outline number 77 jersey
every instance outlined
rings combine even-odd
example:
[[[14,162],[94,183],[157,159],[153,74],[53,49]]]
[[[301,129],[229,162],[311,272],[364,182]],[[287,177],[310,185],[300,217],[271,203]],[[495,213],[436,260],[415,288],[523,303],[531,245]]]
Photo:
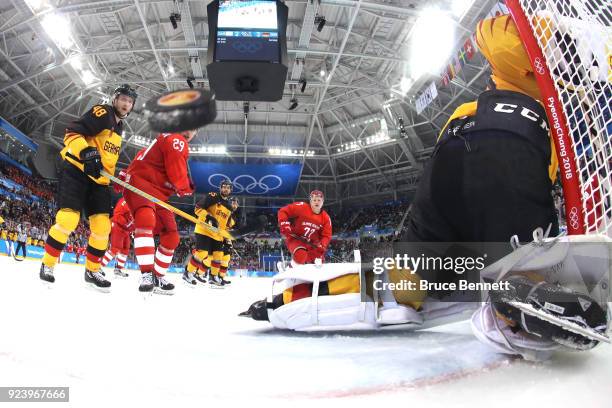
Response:
[[[278,219],[279,225],[285,221],[291,222],[291,229],[294,234],[303,238],[315,245],[320,245],[326,249],[332,237],[332,230],[331,219],[324,209],[318,215],[313,211],[308,203],[302,202],[295,202],[280,209],[278,213]]]
[[[146,148],[140,151],[127,169],[128,177],[128,182],[134,185],[138,184],[140,189],[165,201],[174,194],[188,194],[193,193],[193,187],[188,173],[187,162],[189,155],[189,149],[188,142],[182,134],[174,133],[162,133]]]

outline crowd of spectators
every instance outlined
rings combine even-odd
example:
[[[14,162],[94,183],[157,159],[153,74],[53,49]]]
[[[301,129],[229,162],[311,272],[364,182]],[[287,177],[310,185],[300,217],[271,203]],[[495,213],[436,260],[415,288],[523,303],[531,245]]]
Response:
[[[0,214],[5,222],[0,228],[0,235],[3,231],[8,238],[16,231],[19,225],[26,231],[28,238],[27,243],[31,245],[44,246],[48,230],[52,226],[57,207],[54,195],[55,186],[49,182],[31,177],[15,167],[0,164],[0,177],[17,185],[13,187],[2,187],[10,194],[3,194],[0,198]],[[87,220],[80,222],[77,228],[70,236],[66,246],[66,252],[76,252],[87,245]]]
[[[32,177],[11,166],[0,164],[0,177],[19,185],[14,188],[3,186],[11,195],[0,196],[0,214],[5,221],[0,230],[5,232],[5,236],[16,230],[18,225],[26,229],[29,237],[28,244],[43,246],[47,236],[47,232],[53,223],[57,207],[55,199],[55,186],[49,182]],[[278,234],[276,210],[268,209],[248,214],[250,219],[264,215],[266,222],[247,238],[238,239],[234,244],[230,268],[256,270],[261,268],[262,255],[280,258],[282,251],[287,258],[286,251]],[[337,216],[330,210],[335,232],[358,229],[364,225],[376,224],[381,229],[389,226],[396,227],[406,209],[406,205],[402,203],[388,203],[388,204],[359,209],[355,217],[355,209],[346,209]],[[181,242],[174,255],[173,264],[180,267],[186,263],[194,244],[193,227],[190,222],[177,217],[177,224],[182,236]],[[333,239],[326,255],[326,262],[352,259],[354,249],[358,248],[359,238],[353,239]],[[70,236],[64,252],[82,253],[87,244],[87,220],[83,218],[74,233]],[[127,260],[135,261],[133,248]],[[371,238],[361,237],[365,242]]]

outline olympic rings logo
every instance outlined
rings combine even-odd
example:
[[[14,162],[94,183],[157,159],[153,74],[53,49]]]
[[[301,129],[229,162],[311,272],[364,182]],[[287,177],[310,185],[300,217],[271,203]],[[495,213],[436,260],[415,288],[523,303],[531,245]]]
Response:
[[[569,218],[570,226],[576,231],[579,227],[579,216],[577,207],[572,207],[569,214]]]
[[[534,61],[534,65],[537,73],[541,74],[539,75],[544,75],[545,72],[544,65],[542,61],[539,57],[536,57]]]
[[[234,193],[238,194],[245,193],[255,195],[263,195],[280,188],[283,183],[282,179],[278,176],[269,174],[261,177],[258,181],[255,177],[246,174],[242,174],[231,180]],[[218,188],[222,181],[230,179],[226,174],[216,173],[208,176],[208,183],[213,187]]]
[[[235,50],[242,54],[249,53],[249,54],[253,54],[261,50],[262,49],[262,45],[258,43],[251,43],[235,42],[232,46]]]

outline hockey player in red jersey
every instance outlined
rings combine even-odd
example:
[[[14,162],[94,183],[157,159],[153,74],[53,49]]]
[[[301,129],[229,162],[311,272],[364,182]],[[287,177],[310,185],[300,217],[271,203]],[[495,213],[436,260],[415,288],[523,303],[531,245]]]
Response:
[[[179,236],[174,215],[169,211],[130,191],[125,191],[124,197],[135,219],[134,247],[137,260],[142,274],[139,290],[143,292],[153,292],[168,294],[173,294],[174,285],[163,278],[171,262],[175,249],[179,243]],[[189,142],[194,138],[196,130],[161,134],[143,151],[135,159],[128,167],[126,181],[135,187],[154,196],[166,202],[172,195],[184,196],[193,194],[194,187],[188,173],[187,161],[189,154]],[[159,235],[159,244],[156,251],[153,235]]]
[[[113,212],[111,234],[111,245],[104,255],[102,262],[102,266],[106,266],[114,257],[116,261],[114,272],[117,277],[129,277],[128,273],[123,270],[128,256],[131,245],[131,235],[134,231],[134,219],[128,206],[124,198],[121,198],[116,204]]]
[[[332,228],[330,218],[326,211],[322,210],[324,202],[324,195],[320,190],[315,190],[310,193],[310,203],[298,202],[290,204],[280,209],[278,213],[278,221],[281,235],[286,239],[286,245],[289,251],[292,255],[292,265],[298,264],[315,263],[316,258],[323,261],[326,250],[332,236]]]

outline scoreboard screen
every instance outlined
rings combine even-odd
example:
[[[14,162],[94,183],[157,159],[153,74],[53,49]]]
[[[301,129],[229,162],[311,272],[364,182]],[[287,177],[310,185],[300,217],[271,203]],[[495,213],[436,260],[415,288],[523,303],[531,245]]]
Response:
[[[219,3],[215,53],[214,60],[218,62],[229,61],[259,61],[275,63],[280,63],[279,30],[277,4],[275,0],[220,0]]]

